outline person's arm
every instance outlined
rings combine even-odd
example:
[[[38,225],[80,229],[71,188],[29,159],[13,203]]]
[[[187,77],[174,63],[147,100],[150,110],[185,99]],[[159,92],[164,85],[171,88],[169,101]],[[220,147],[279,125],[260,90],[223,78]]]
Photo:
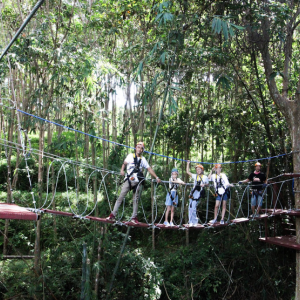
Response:
[[[208,179],[211,180],[212,172],[215,171],[215,167],[213,167],[208,176]]]
[[[238,182],[241,183],[246,183],[250,182],[250,179],[248,178],[246,179]]]
[[[161,182],[161,178],[160,180],[159,178],[151,167],[149,166],[147,169],[150,174],[154,177],[155,177],[156,181],[159,183]]]
[[[124,161],[121,168],[120,173],[123,177],[125,174],[124,169],[127,164],[127,163],[128,162]]]
[[[264,178],[265,180],[262,182],[265,184],[267,184],[267,180],[268,181],[265,175]]]
[[[227,175],[223,173],[222,179],[224,183],[225,188],[232,187],[233,187],[233,185],[229,183],[229,181]]]
[[[191,177],[192,177],[192,173],[190,171],[190,160],[188,160],[187,163],[186,169],[186,173]]]
[[[174,182],[173,180],[172,183],[176,183],[180,184],[185,185],[185,181],[184,183],[181,179],[177,178]]]

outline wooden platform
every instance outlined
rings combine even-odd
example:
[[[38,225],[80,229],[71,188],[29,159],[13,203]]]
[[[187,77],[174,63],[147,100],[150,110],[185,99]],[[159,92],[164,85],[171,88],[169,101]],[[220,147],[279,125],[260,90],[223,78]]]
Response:
[[[296,236],[279,236],[275,237],[271,237],[263,238],[259,238],[259,240],[269,244],[271,244],[284,247],[289,248],[296,250],[300,250],[300,244],[296,243]]]
[[[274,216],[278,215],[287,214],[288,212],[288,210],[278,209],[261,209],[260,211],[270,215],[273,216],[274,214]]]
[[[249,218],[243,217],[245,218],[238,218],[231,220],[231,223],[236,224],[242,223],[249,222]]]
[[[300,177],[300,173],[285,173],[283,174],[282,175],[282,176],[287,177],[299,178]]]
[[[207,223],[206,226],[205,226],[201,224],[194,224],[191,226],[188,224],[183,224],[183,227],[190,230],[191,229],[203,229],[208,227]]]
[[[155,225],[157,228],[171,230],[178,230],[180,227],[176,225],[172,226],[167,226],[163,224],[160,224],[156,223]]]
[[[0,203],[0,218],[3,219],[7,219],[26,220],[30,220],[35,221],[39,219],[39,215],[30,211],[23,207],[21,207],[15,204]]]

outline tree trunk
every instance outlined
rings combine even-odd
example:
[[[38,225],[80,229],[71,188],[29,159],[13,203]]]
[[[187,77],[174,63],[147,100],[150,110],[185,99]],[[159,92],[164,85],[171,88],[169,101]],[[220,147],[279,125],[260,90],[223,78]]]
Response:
[[[103,236],[103,232],[104,230],[102,225],[101,228],[101,234],[100,238],[98,242],[97,255],[97,261],[98,267],[96,272],[95,281],[95,299],[98,299],[99,280],[100,269],[101,255],[102,246]]]
[[[40,128],[39,137],[39,157],[38,174],[38,178],[39,200],[39,204],[42,203],[43,182],[43,162],[44,142],[44,124],[41,124]],[[36,232],[35,246],[34,253],[35,258],[34,261],[34,266],[35,270],[39,275],[40,271],[40,262],[41,258],[40,247],[41,224],[41,218],[37,221]],[[37,205],[38,207],[41,205]]]
[[[293,158],[294,173],[300,173],[300,121],[299,117],[300,113],[300,102],[298,101],[297,109],[295,109],[294,114],[294,119],[291,124],[292,132],[292,137],[293,149],[294,153]],[[296,292],[295,299],[298,300],[300,299],[300,253],[298,250],[296,253]],[[300,208],[300,183],[299,179],[295,181],[294,185],[295,197],[295,207],[298,211]],[[298,216],[296,219],[296,240],[299,245],[300,243],[300,219]]]

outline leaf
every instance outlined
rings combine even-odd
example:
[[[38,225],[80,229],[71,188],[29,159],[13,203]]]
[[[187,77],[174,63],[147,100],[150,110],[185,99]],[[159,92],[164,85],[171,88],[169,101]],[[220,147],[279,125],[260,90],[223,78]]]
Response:
[[[167,52],[166,51],[162,53],[159,59],[160,59],[161,63],[164,64],[165,64],[166,54]]]
[[[227,22],[222,21],[221,25],[222,23],[222,28],[225,40],[228,40],[228,33]]]
[[[231,26],[239,30],[244,30],[245,28],[245,27],[230,23],[230,27]]]
[[[171,86],[172,89],[177,90],[181,92],[181,89],[175,86]]]

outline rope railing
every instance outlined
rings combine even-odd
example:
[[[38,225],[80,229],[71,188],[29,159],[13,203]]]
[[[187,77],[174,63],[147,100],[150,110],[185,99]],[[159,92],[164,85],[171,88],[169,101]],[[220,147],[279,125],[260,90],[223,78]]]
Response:
[[[31,147],[27,147],[23,144],[8,141],[4,139],[0,139],[0,144],[5,145],[6,149],[11,148],[17,151],[25,150],[22,154],[23,159],[34,156],[42,155],[50,160],[47,170],[47,186],[45,199],[39,208],[34,201],[32,210],[39,212],[48,210],[52,204],[56,195],[58,186],[62,178],[65,185],[66,196],[69,209],[75,218],[86,218],[91,216],[97,208],[98,202],[93,203],[93,192],[90,187],[92,180],[96,175],[99,186],[96,192],[102,195],[108,202],[109,209],[112,210],[112,205],[107,184],[107,179],[110,174],[114,178],[109,180],[116,182],[115,191],[116,195],[122,181],[120,173],[84,163],[68,159],[40,151]],[[231,218],[235,219],[242,218],[254,219],[250,214],[250,202],[251,182],[245,185],[234,183],[231,192],[231,196],[228,200],[226,221],[229,225]],[[153,222],[148,222],[149,214],[143,202],[144,197],[139,198],[140,207],[145,223],[148,227],[156,227],[161,225],[166,209],[164,202],[164,198],[168,190],[167,186],[170,182],[164,180],[159,184],[154,180],[152,180],[154,185],[154,211]],[[272,210],[269,216],[273,216],[277,209],[284,209],[280,199],[284,186],[296,179],[289,178],[268,183],[262,195],[265,204],[266,210]],[[184,224],[184,213],[186,208],[185,197],[188,190],[192,188],[193,183],[186,183],[184,187],[182,185],[178,192],[181,202],[180,212],[175,213],[176,220],[174,223],[176,228],[185,228],[189,224]],[[207,189],[206,201],[200,202],[198,206],[205,204],[205,209],[201,208],[203,215],[197,215],[200,225],[209,228],[213,227],[208,221],[210,211],[210,207],[213,207],[214,201],[210,195],[214,190],[212,183]],[[85,199],[79,206],[79,200],[77,192],[77,181],[81,178],[77,178],[74,166],[79,166],[90,170],[88,179],[85,185],[86,195]],[[73,177],[75,184],[73,188],[76,193],[76,203],[72,202],[69,193],[69,182],[68,175]],[[117,218],[117,224],[124,225],[123,219],[125,208],[125,200],[124,198],[122,214]],[[237,201],[238,205],[233,214],[230,214],[232,197]],[[49,198],[51,177],[54,182],[52,196]],[[273,187],[276,185],[281,185],[275,194]],[[157,193],[158,186],[164,186],[163,190]],[[29,185],[31,191],[33,183],[29,177]],[[218,210],[218,216],[221,210],[221,204]],[[149,182],[151,178],[146,178],[145,181]],[[52,169],[55,169],[55,174],[52,174]],[[29,168],[27,163],[27,170],[29,175]],[[66,168],[69,164],[71,167]],[[158,202],[158,194],[160,199]],[[280,179],[280,176],[275,177]],[[269,204],[269,199],[272,199]],[[158,223],[155,222],[159,219]]]

